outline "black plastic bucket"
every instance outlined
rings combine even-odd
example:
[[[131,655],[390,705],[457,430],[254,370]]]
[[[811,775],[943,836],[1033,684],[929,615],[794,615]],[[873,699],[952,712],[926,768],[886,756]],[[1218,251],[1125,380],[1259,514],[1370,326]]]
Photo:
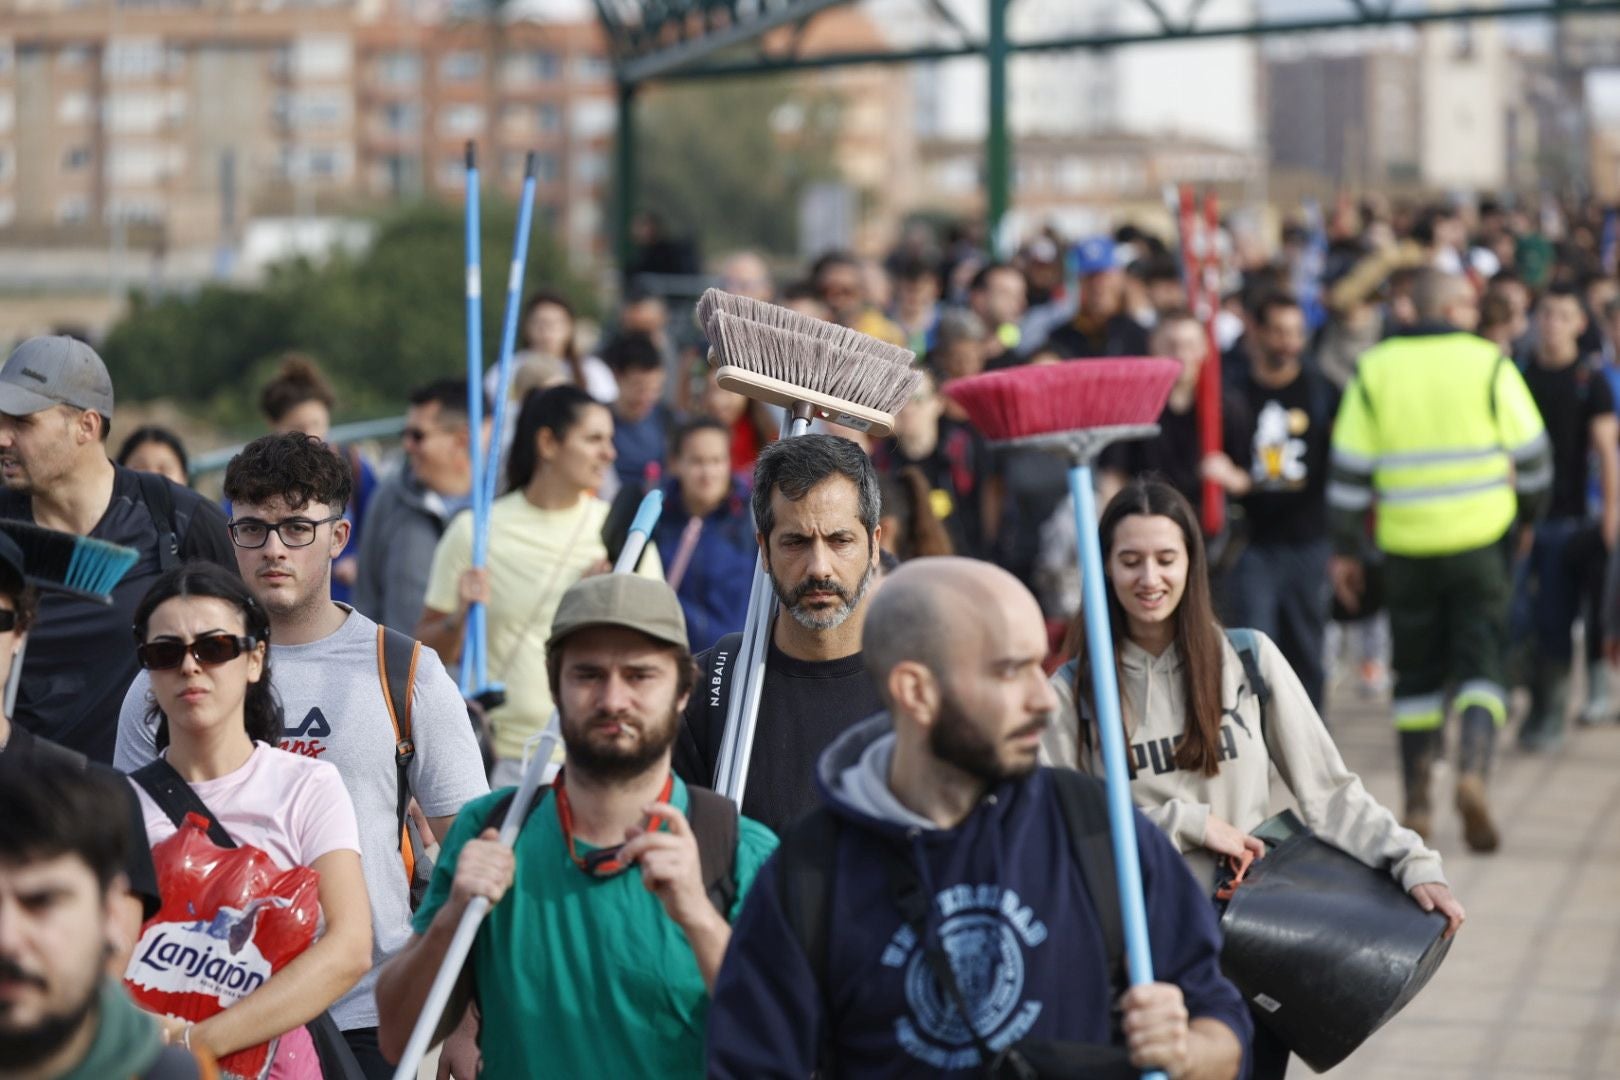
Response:
[[[1374,869],[1319,839],[1287,810],[1253,832],[1268,843],[1268,853],[1252,865],[1242,883],[1235,888],[1220,922],[1225,940],[1220,963],[1262,1022],[1316,1073],[1333,1068],[1406,1005],[1432,977],[1452,944],[1441,936],[1448,920],[1437,912],[1424,912],[1386,871]]]

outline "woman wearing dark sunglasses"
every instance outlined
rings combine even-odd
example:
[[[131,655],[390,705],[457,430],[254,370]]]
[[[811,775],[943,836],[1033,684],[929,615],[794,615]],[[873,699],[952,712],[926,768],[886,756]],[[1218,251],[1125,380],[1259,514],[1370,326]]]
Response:
[[[321,1072],[305,1025],[350,989],[369,968],[371,951],[370,917],[353,806],[336,768],[329,763],[276,750],[282,722],[269,680],[268,615],[237,577],[210,563],[188,563],[162,575],[136,610],[134,627],[140,661],[150,674],[157,743],[166,764],[190,788],[238,845],[260,848],[280,867],[309,866],[318,873],[324,934],[262,985],[222,1012],[196,1024],[166,1018],[167,1035],[222,1055],[280,1038],[270,1077],[319,1080]],[[149,842],[155,844],[176,832],[173,821],[144,788],[140,792]]]

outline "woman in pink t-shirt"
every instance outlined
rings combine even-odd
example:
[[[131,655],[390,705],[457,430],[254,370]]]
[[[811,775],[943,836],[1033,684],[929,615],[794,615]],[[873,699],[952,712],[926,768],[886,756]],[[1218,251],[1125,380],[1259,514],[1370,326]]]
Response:
[[[270,686],[267,613],[238,578],[213,564],[197,562],[176,568],[158,579],[135,613],[135,629],[141,661],[150,674],[159,749],[237,844],[259,848],[285,869],[304,865],[317,871],[324,933],[261,986],[224,1011],[196,1024],[165,1018],[165,1035],[222,1056],[280,1037],[270,1076],[276,1080],[320,1080],[321,1070],[304,1026],[355,985],[371,964],[371,928],[354,809],[337,770],[331,764],[276,750],[282,723]],[[138,786],[150,843],[155,844],[176,832],[167,814]]]

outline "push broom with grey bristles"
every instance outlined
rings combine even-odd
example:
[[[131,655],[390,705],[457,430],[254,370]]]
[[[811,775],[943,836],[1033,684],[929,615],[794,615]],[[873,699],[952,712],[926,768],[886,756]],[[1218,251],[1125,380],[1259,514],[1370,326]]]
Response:
[[[1069,483],[1077,526],[1083,614],[1092,672],[1097,727],[1105,769],[1110,828],[1132,986],[1154,981],[1124,744],[1124,736],[1093,488],[1092,464],[1105,447],[1114,442],[1152,436],[1171,389],[1182,368],[1176,361],[1155,359],[1112,359],[1077,361],[993,372],[949,383],[943,390],[961,406],[991,445],[1041,449],[1063,456],[1070,464]],[[1164,1072],[1145,1073],[1149,1080],[1164,1080]]]
[[[821,419],[881,437],[892,432],[894,415],[906,404],[921,376],[911,350],[780,307],[711,289],[698,302],[698,318],[711,345],[710,360],[721,388],[787,409],[783,438],[803,435],[813,419]],[[715,790],[742,806],[762,688],[770,628],[774,620],[775,595],[764,567],[763,552],[756,561],[746,621],[733,670],[732,687],[715,779]]]

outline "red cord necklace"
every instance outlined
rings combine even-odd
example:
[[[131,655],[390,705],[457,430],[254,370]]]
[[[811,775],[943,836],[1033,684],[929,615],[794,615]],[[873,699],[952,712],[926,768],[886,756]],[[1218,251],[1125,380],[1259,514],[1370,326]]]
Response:
[[[553,784],[555,801],[559,820],[571,858],[579,869],[594,877],[611,877],[627,869],[631,864],[620,862],[618,856],[624,844],[595,849],[582,856],[577,852],[574,834],[573,816],[564,783],[564,772],[559,772]],[[669,803],[673,788],[673,774],[667,777],[657,802]],[[663,819],[660,815],[654,815],[645,822],[644,831],[655,831],[663,825]]]

